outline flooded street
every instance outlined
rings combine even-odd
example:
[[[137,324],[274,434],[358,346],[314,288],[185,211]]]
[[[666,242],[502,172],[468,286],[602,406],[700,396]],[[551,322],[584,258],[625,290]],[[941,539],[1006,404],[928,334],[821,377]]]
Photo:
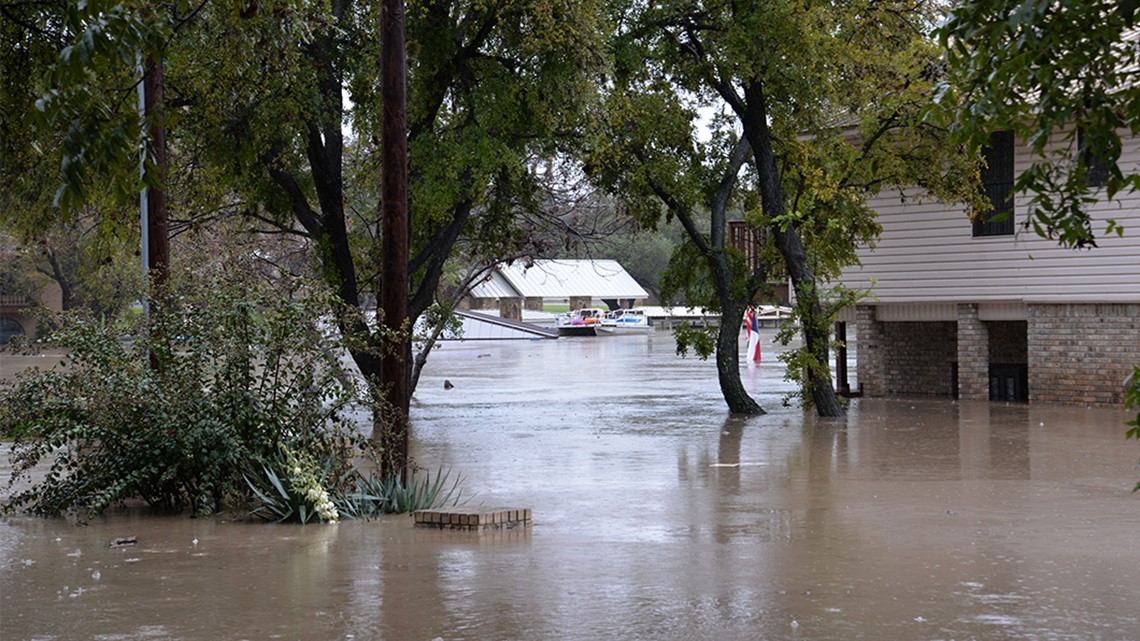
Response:
[[[533,528],[490,533],[415,530],[406,516],[376,522],[298,526],[111,513],[82,528],[64,521],[17,517],[0,520],[0,640],[126,639],[361,639],[394,641],[632,639],[800,640],[1130,640],[1140,638],[1140,496],[1132,495],[1140,444],[1124,441],[1124,411],[923,400],[857,400],[846,422],[822,421],[780,404],[789,387],[770,348],[762,365],[743,370],[744,383],[770,414],[751,418],[727,418],[712,362],[677,358],[668,332],[642,336],[446,344],[431,357],[412,403],[413,455],[420,465],[460,472],[471,504],[533,508]],[[108,542],[120,536],[137,536],[136,546],[111,549]]]

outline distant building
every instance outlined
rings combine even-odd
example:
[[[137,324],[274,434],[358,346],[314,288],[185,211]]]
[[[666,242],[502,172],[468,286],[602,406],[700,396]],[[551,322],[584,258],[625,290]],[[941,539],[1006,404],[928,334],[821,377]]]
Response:
[[[590,307],[599,302],[611,308],[629,308],[647,299],[649,295],[616,260],[591,260],[551,259],[528,262],[518,261],[496,265],[486,279],[474,287],[466,303],[472,309],[498,308],[501,318],[521,320],[523,309],[542,311],[545,301],[567,301],[571,309]]]
[[[982,181],[996,211],[985,220],[970,223],[962,207],[918,198],[915,194],[881,193],[870,201],[884,230],[874,249],[860,250],[861,265],[846,269],[841,280],[847,286],[871,291],[866,302],[844,313],[857,326],[857,379],[866,396],[921,395],[977,399],[1120,405],[1125,381],[1140,357],[1140,194],[1118,194],[1116,202],[1098,202],[1090,208],[1099,248],[1072,251],[1021,227],[1028,214],[1026,198],[1012,195],[1013,179],[1030,164],[1030,151],[1006,132],[992,137]],[[1140,167],[1140,139],[1126,141],[1120,164],[1126,173]],[[1122,237],[1102,234],[1109,217],[1126,227]],[[1103,185],[1104,175],[1093,170],[1089,178]]]
[[[39,291],[39,300],[31,300],[23,295],[11,294],[0,291],[0,345],[6,345],[12,337],[34,337],[36,333],[36,319],[32,312],[33,307],[41,306],[53,311],[60,311],[62,307],[62,293],[57,283],[52,281],[45,284]]]
[[[761,250],[764,244],[766,234],[766,230],[757,228],[742,220],[727,222],[728,243],[743,254],[747,268],[750,272],[754,272],[761,267]],[[768,285],[771,289],[771,294],[761,293],[761,299],[753,302],[773,303],[782,306],[791,305],[794,299],[794,292],[781,263],[777,272],[768,271]]]

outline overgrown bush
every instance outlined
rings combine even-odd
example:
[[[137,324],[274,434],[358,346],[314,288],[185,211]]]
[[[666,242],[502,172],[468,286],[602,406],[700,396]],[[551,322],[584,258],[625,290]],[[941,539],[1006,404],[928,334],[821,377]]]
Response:
[[[65,366],[51,371],[28,370],[0,393],[0,432],[15,439],[10,449],[14,472],[8,489],[21,480],[31,482],[33,470],[48,468],[46,477],[11,495],[5,507],[49,515],[73,510],[90,516],[131,498],[158,508],[208,514],[226,508],[245,508],[253,497],[244,475],[278,465],[281,451],[302,452],[313,460],[328,461],[327,474],[334,480],[348,472],[365,441],[353,435],[346,411],[361,395],[333,349],[319,319],[326,306],[319,299],[272,296],[234,273],[210,285],[172,293],[169,304],[151,311],[149,322],[117,327],[79,314],[61,318],[56,330],[36,347],[62,348],[68,352]]]

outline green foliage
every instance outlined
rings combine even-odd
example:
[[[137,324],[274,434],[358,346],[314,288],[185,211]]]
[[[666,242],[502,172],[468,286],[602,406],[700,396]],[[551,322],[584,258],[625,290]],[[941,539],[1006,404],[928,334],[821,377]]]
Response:
[[[1133,409],[1140,410],[1140,365],[1137,365],[1125,382],[1124,406],[1128,409]],[[1140,440],[1140,412],[1136,417],[1126,423],[1129,427],[1126,433],[1126,438],[1134,438]],[[1140,482],[1138,482],[1134,488],[1134,492],[1140,490]]]
[[[830,332],[834,319],[843,308],[853,305],[868,295],[868,291],[852,290],[840,285],[827,290],[821,298],[822,313],[813,313],[805,308],[801,299],[797,299],[791,315],[780,327],[775,338],[781,345],[790,345],[797,333],[805,331],[803,325],[812,324],[809,330],[825,336]],[[785,405],[793,403],[810,408],[815,400],[803,384],[813,376],[818,380],[830,380],[829,343],[818,343],[810,347],[805,344],[802,349],[782,351],[777,358],[785,364],[784,380],[798,384],[799,388],[782,399]]]
[[[10,485],[27,478],[33,486],[12,496],[6,508],[51,515],[72,510],[91,515],[129,499],[141,499],[152,507],[206,514],[243,504],[250,491],[242,477],[244,471],[273,460],[282,447],[340,461],[351,459],[356,442],[345,412],[359,394],[336,356],[328,350],[329,339],[316,314],[324,304],[314,298],[285,299],[269,295],[250,282],[231,274],[206,286],[177,288],[169,304],[152,310],[150,324],[133,327],[127,336],[107,322],[80,314],[69,314],[40,346],[67,350],[67,365],[50,371],[32,370],[24,373],[0,394],[0,432],[16,439],[12,447],[13,476]],[[46,477],[36,481],[35,473],[47,466]]]
[[[9,245],[4,238],[0,235],[0,293],[12,296],[17,296],[29,301],[37,301],[45,283],[35,277],[32,265],[32,260],[27,251],[18,249],[14,244]]]
[[[424,312],[423,317],[425,335],[412,336],[415,343],[424,343],[434,337],[445,333],[461,337],[463,333],[463,320],[453,310],[437,301]]]
[[[1093,228],[1087,205],[1101,198],[1113,200],[1118,194],[1140,188],[1140,174],[1131,169],[1127,174],[1119,164],[1122,148],[1121,137],[1140,133],[1140,87],[1134,80],[1134,70],[1140,62],[1140,53],[1129,35],[1136,25],[1135,4],[1101,0],[1057,3],[1046,0],[983,0],[957,5],[937,33],[946,53],[950,76],[935,89],[936,102],[957,136],[974,150],[980,149],[994,130],[1012,130],[1034,153],[1031,165],[1017,178],[1014,190],[1030,194],[1030,217],[1025,226],[1070,248],[1094,245],[1100,230]],[[1108,168],[1109,178],[1104,192],[1087,181],[1090,160],[1095,157]],[[1117,224],[1109,221],[1105,233],[1120,233]]]
[[[69,3],[63,14],[61,39],[67,43],[59,52],[46,87],[34,105],[44,125],[61,133],[58,143],[63,150],[60,171],[62,184],[55,194],[53,205],[66,210],[82,204],[93,176],[102,176],[124,194],[137,193],[140,182],[138,168],[146,166],[144,179],[154,185],[153,166],[139,156],[142,118],[123,117],[123,112],[137,111],[135,93],[121,89],[133,86],[141,60],[159,52],[170,28],[148,11],[125,2],[89,1]],[[123,163],[123,159],[134,157],[134,164]]]
[[[676,353],[680,356],[685,356],[692,350],[700,359],[706,359],[714,353],[716,346],[716,336],[718,328],[709,326],[694,326],[686,321],[674,328],[674,336],[676,343]]]

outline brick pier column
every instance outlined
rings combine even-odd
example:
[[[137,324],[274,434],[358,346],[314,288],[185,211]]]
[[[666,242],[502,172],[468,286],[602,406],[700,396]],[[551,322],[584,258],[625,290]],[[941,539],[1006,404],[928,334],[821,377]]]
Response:
[[[500,318],[521,321],[522,298],[504,298],[499,301]]]
[[[958,378],[958,397],[963,400],[989,400],[989,339],[988,330],[983,322],[978,319],[978,304],[958,304],[957,340]]]
[[[574,296],[569,298],[569,305],[571,310],[586,308],[592,307],[592,298],[590,297]]]
[[[856,319],[856,368],[857,382],[866,396],[879,397],[886,395],[884,353],[882,324],[876,320],[875,307],[871,305],[859,305],[855,307]]]

